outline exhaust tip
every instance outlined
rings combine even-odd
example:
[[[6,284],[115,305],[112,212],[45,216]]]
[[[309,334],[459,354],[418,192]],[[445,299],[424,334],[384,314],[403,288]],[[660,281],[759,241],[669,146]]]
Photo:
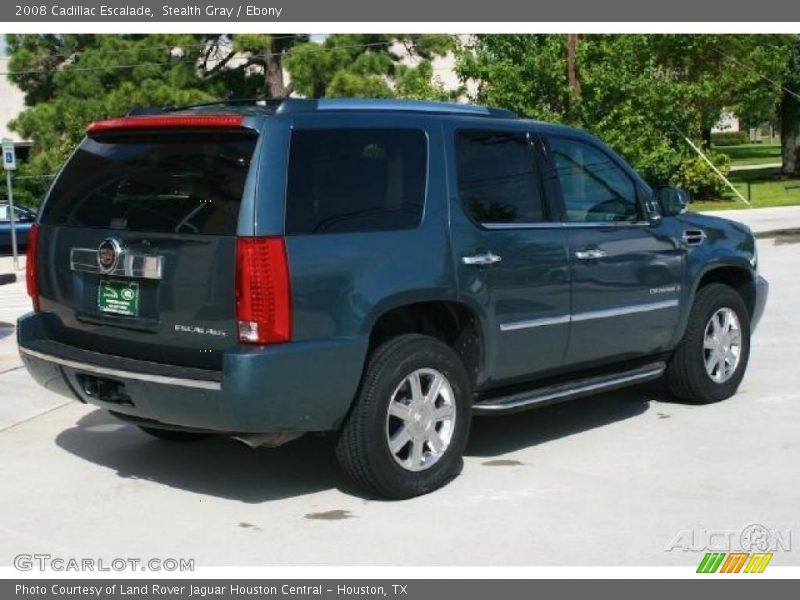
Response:
[[[301,437],[304,432],[280,432],[276,433],[264,433],[242,434],[231,436],[236,440],[253,449],[261,447],[276,448]]]

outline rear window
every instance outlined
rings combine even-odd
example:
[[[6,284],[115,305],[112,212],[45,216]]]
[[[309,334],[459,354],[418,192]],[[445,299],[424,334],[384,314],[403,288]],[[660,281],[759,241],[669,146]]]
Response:
[[[235,234],[244,186],[256,142],[255,137],[231,134],[183,132],[179,135],[173,134],[155,136],[85,140],[64,168],[56,182],[42,216],[43,223],[83,227],[92,227],[154,232],[169,232],[193,234]]]
[[[310,234],[396,230],[416,228],[420,223],[423,211],[426,183],[427,159],[427,143],[424,131],[412,129],[326,129],[322,130],[298,130],[292,133],[286,204],[286,234]]]

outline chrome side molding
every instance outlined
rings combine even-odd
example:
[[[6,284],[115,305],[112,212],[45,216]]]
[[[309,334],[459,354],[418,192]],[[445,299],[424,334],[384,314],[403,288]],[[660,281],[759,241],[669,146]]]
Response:
[[[668,300],[632,305],[627,305],[606,309],[576,313],[571,315],[567,314],[541,318],[502,323],[500,325],[500,330],[504,332],[545,326],[562,324],[614,317],[679,307],[679,301],[676,297]]]
[[[108,275],[120,277],[160,280],[163,275],[163,256],[153,255],[135,254],[123,249],[118,260],[112,270],[106,270],[100,267],[98,250],[89,248],[72,248],[70,254],[70,269],[75,271]]]

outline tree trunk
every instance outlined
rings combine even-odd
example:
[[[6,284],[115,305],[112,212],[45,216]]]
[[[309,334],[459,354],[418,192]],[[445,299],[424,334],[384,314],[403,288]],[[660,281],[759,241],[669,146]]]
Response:
[[[577,58],[578,34],[567,34],[566,41],[566,58],[568,83],[570,94],[568,102],[568,111],[573,121],[577,121],[577,104],[579,103],[581,95],[581,85],[578,71]]]
[[[784,90],[781,102],[780,113],[781,122],[780,127],[782,154],[782,166],[781,173],[787,176],[800,177],[800,101]]]
[[[288,93],[283,74],[282,62],[283,52],[291,45],[290,38],[282,35],[277,40],[268,34],[265,47],[264,86],[264,93],[267,98],[284,98]]]
[[[712,127],[703,127],[701,132],[702,140],[702,149],[707,152],[712,149]]]

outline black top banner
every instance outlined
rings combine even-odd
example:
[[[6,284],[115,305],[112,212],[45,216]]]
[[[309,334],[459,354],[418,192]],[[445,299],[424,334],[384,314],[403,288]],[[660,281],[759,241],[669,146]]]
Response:
[[[110,0],[14,0],[0,4],[0,21],[5,23],[34,22],[330,22],[617,22],[800,22],[800,3],[783,0],[762,0],[756,3],[742,0],[673,0],[669,2],[643,2],[639,0],[573,0],[569,2],[502,0],[463,0],[455,1],[405,0],[393,2],[378,2],[371,0],[302,1],[298,0],[216,0],[195,2],[183,0],[132,0],[125,2]]]

